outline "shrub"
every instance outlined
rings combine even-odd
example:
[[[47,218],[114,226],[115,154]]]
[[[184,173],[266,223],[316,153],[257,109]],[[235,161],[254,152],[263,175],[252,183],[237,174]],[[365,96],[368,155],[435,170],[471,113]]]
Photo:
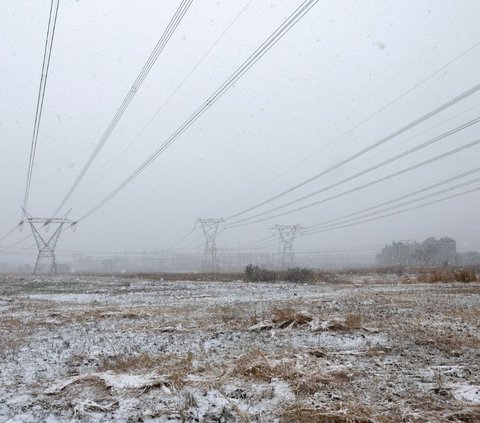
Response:
[[[245,280],[252,282],[268,282],[282,280],[293,282],[309,282],[314,281],[316,276],[314,271],[310,269],[296,267],[294,268],[290,268],[285,271],[275,271],[264,269],[256,265],[250,264],[246,266],[245,273]]]
[[[446,270],[442,271],[438,270],[435,270],[429,273],[420,273],[417,277],[417,281],[424,283],[453,282],[454,281],[467,283],[472,282],[477,280],[476,275],[474,271],[470,269],[461,269],[457,270]]]
[[[460,269],[462,270],[454,271],[454,277],[456,281],[467,283],[476,281],[477,279],[476,275],[474,274],[476,273],[471,270],[465,269]]]
[[[279,279],[279,275],[274,271],[263,269],[256,265],[250,264],[246,266],[245,273],[245,280],[252,282],[262,282],[275,281]]]
[[[296,268],[289,268],[285,273],[284,279],[288,281],[295,282],[310,282],[315,280],[315,275],[314,271],[310,269],[304,268],[294,267]]]

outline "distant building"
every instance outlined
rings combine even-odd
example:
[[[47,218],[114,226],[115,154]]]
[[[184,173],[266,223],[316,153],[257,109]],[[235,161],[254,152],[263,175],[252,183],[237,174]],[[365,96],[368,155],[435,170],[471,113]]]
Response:
[[[418,244],[415,240],[411,240],[395,242],[385,247],[376,257],[377,264],[384,266],[453,266],[457,265],[456,241],[446,236],[437,240],[431,237]]]

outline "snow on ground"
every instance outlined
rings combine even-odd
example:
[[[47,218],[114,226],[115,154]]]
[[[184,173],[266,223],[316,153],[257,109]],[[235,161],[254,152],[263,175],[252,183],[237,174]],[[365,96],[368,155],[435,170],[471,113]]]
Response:
[[[390,422],[401,421],[424,422],[480,422],[480,284],[401,284],[398,276],[350,275],[344,282],[311,284],[177,281],[146,280],[133,277],[59,277],[45,278],[4,276],[0,281],[0,422],[102,422],[106,421],[145,422],[296,422],[335,421]]]

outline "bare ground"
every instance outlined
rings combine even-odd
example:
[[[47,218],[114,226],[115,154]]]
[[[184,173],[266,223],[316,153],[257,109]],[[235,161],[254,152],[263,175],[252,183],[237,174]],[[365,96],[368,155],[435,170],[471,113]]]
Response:
[[[165,281],[110,277],[0,278],[0,422],[18,422],[113,421],[142,422],[480,422],[480,283],[420,284],[391,275],[351,275],[346,282],[317,284]]]

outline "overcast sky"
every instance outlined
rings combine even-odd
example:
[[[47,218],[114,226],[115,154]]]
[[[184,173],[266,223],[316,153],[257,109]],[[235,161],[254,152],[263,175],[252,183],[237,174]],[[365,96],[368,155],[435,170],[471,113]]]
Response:
[[[475,0],[321,1],[222,97],[122,192],[78,225],[76,233],[65,232],[58,246],[63,249],[108,250],[168,248],[193,228],[196,217],[227,217],[266,200],[339,162],[480,83],[480,46],[471,50],[426,81],[421,82],[480,41],[480,2]],[[50,217],[86,162],[181,1],[61,0],[57,23],[28,208],[33,216]],[[207,99],[234,70],[302,3],[297,0],[195,0],[106,144],[68,203],[72,219],[80,218],[121,183]],[[0,0],[0,157],[1,177],[0,237],[20,221],[50,2],[46,0]],[[395,240],[448,236],[455,238],[461,251],[480,249],[480,191],[416,210],[369,223],[298,238],[298,249],[326,249],[381,245]],[[480,145],[338,199],[298,212],[220,233],[218,247],[238,247],[268,236],[273,224],[300,224],[306,227],[367,208],[444,180],[480,166]],[[342,180],[480,116],[480,93],[476,93],[432,118],[344,166],[255,211],[262,212]],[[402,159],[297,204],[296,207],[339,193],[428,159],[480,138],[479,123]],[[223,33],[219,42],[166,105],[166,100]],[[16,232],[1,243],[7,247],[26,235]],[[336,139],[381,109],[385,109],[343,137]],[[480,177],[479,172],[442,188]],[[388,107],[384,107],[415,86],[413,90]],[[464,187],[464,191],[480,186],[479,182]],[[145,126],[163,105],[162,109],[149,126]],[[31,239],[17,246],[32,245]],[[186,241],[195,240],[196,231]]]

